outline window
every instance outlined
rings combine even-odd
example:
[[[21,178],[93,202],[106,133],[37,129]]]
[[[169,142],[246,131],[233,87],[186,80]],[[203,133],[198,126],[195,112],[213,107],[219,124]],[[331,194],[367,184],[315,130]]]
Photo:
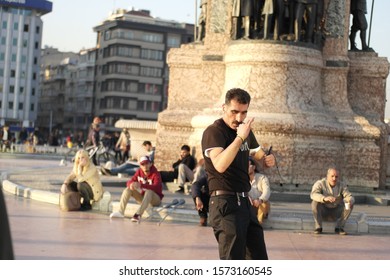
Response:
[[[176,37],[168,37],[167,42],[167,46],[170,47],[180,47],[180,38]]]
[[[34,57],[34,65],[37,65],[37,61],[38,61],[37,57]]]
[[[9,88],[9,92],[12,93],[14,93],[15,89],[15,88],[12,84]]]
[[[26,24],[24,26],[24,32],[28,32],[29,30],[29,26],[30,25]]]
[[[40,32],[40,26],[36,26],[36,34],[39,34]]]
[[[4,45],[6,44],[6,38],[5,37],[1,37],[1,44]]]
[[[15,78],[16,72],[15,70],[11,70],[10,72],[10,76],[13,78],[14,76]]]
[[[35,88],[32,88],[32,92],[31,95],[34,96],[35,96]]]
[[[5,55],[3,52],[1,53],[0,54],[0,61],[4,61]]]
[[[163,52],[158,50],[144,49],[142,49],[141,57],[145,59],[156,60],[163,60]]]
[[[3,29],[6,29],[7,27],[7,21],[3,21],[2,26]]]
[[[12,62],[16,62],[17,56],[16,54],[12,54],[11,59]]]
[[[162,43],[163,41],[163,35],[161,34],[149,33],[145,33],[144,35],[143,33],[142,39],[143,41],[155,43]]]
[[[19,93],[22,94],[24,93],[24,87],[20,87],[19,89]]]
[[[8,109],[13,109],[14,105],[13,106],[13,101],[9,101],[8,105]]]
[[[19,104],[19,110],[23,110],[23,103],[21,101]]]
[[[35,49],[38,49],[39,47],[39,42],[37,40],[35,43]]]
[[[30,111],[34,111],[34,105],[33,102],[30,106]]]
[[[17,46],[17,38],[13,38],[13,46]]]
[[[18,22],[15,22],[14,25],[14,30],[18,30]]]

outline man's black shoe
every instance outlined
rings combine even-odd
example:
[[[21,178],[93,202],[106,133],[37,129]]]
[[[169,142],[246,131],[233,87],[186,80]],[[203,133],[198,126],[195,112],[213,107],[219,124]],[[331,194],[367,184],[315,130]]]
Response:
[[[80,210],[81,211],[87,211],[92,209],[92,205],[90,204],[82,204]]]
[[[321,234],[322,232],[322,228],[316,228],[314,232],[314,234]]]
[[[344,228],[335,228],[335,233],[336,233],[340,235],[347,235],[347,233],[342,229]]]
[[[184,193],[184,187],[180,186],[179,185],[179,189],[176,190],[175,193]]]

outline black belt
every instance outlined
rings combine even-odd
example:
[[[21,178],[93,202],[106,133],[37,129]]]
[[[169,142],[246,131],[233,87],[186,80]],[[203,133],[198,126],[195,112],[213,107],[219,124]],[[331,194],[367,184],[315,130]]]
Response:
[[[248,192],[237,192],[222,190],[218,190],[216,191],[212,191],[211,196],[229,195],[232,195],[237,196],[237,195],[241,197],[248,197]]]

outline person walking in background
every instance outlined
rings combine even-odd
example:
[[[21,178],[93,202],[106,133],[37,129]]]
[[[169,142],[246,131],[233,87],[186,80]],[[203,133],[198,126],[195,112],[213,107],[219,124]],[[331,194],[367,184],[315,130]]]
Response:
[[[92,123],[90,133],[89,131],[86,147],[92,146],[93,147],[92,154],[92,158],[91,156],[94,165],[96,166],[98,165],[97,161],[97,157],[96,153],[99,145],[100,137],[100,125],[98,124]]]
[[[248,159],[250,154],[257,160],[264,159],[266,166],[275,166],[275,159],[273,155],[265,156],[265,150],[259,145],[251,128],[254,118],[246,118],[251,98],[247,91],[237,88],[233,88],[226,92],[225,102],[222,106],[224,116],[207,127],[203,134],[201,144],[205,162],[205,167],[208,178],[208,183],[211,194],[209,206],[209,220],[218,243],[220,259],[268,259],[263,230],[252,208],[248,195],[251,188],[248,172]]]
[[[10,151],[11,147],[11,135],[9,131],[9,126],[5,125],[4,125],[1,131],[0,136],[1,136],[0,141],[1,139],[0,151],[5,152],[8,148]]]
[[[124,215],[127,204],[131,197],[134,197],[137,202],[141,205],[133,216],[131,220],[134,222],[140,222],[141,217],[149,205],[155,206],[159,206],[163,197],[161,177],[159,172],[147,156],[142,156],[139,161],[140,167],[131,179],[126,183],[126,187],[122,193],[120,200],[120,204],[119,211],[111,213],[110,218],[124,218]]]
[[[121,150],[122,156],[122,163],[129,159],[130,158],[131,142],[131,137],[129,132],[127,128],[123,128],[123,129],[116,144],[116,148],[118,148]]]
[[[120,132],[114,132],[114,134],[111,139],[112,143],[111,145],[113,148],[115,152],[115,159],[117,163],[123,162],[121,151],[119,147],[116,147],[116,145],[119,139],[120,134],[118,133]]]
[[[271,194],[270,184],[268,178],[264,175],[256,171],[256,163],[251,157],[249,160],[249,165],[248,169],[249,177],[251,185],[251,189],[249,192],[249,196],[252,202],[252,206],[256,209],[257,217],[260,224],[262,224],[264,219],[267,219],[270,211],[270,203],[269,199]]]
[[[83,201],[81,205],[81,209],[83,211],[92,209],[91,201],[99,201],[103,194],[103,187],[96,166],[92,164],[87,151],[83,150],[79,150],[76,154],[73,168],[71,172],[65,180],[61,187],[61,193],[65,193],[69,191],[79,191]]]
[[[328,169],[326,178],[319,180],[313,185],[310,196],[312,200],[311,204],[315,225],[315,234],[322,234],[322,223],[323,219],[331,221],[336,221],[335,233],[342,235],[348,234],[344,230],[345,224],[352,212],[354,203],[354,198],[349,191],[347,186],[342,186],[338,183],[339,177],[339,173],[335,167],[332,167]]]

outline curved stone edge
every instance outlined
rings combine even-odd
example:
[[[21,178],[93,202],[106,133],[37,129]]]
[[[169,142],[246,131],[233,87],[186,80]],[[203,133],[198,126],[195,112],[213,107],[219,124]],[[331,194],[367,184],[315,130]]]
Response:
[[[172,211],[172,209],[163,209],[160,207],[149,207],[145,212],[143,216],[143,220],[147,220],[158,223],[166,216],[164,221],[175,222],[196,223],[200,220],[196,211],[178,208]],[[367,215],[364,213],[357,213],[348,220],[345,228],[347,232],[359,234],[390,234],[390,222],[376,222],[367,221]],[[3,190],[14,195],[39,201],[59,205],[59,193],[37,190],[16,184],[6,179],[1,181]],[[271,212],[271,216],[263,224],[263,229],[290,230],[309,231],[313,230],[313,220],[305,218],[290,218],[273,216]],[[105,213],[116,211],[119,207],[120,201],[112,201],[110,192],[105,191],[101,200],[93,204],[93,210]],[[125,212],[125,217],[132,217],[139,206],[137,203],[128,203]],[[332,232],[335,223],[329,222],[324,222],[324,230]]]

